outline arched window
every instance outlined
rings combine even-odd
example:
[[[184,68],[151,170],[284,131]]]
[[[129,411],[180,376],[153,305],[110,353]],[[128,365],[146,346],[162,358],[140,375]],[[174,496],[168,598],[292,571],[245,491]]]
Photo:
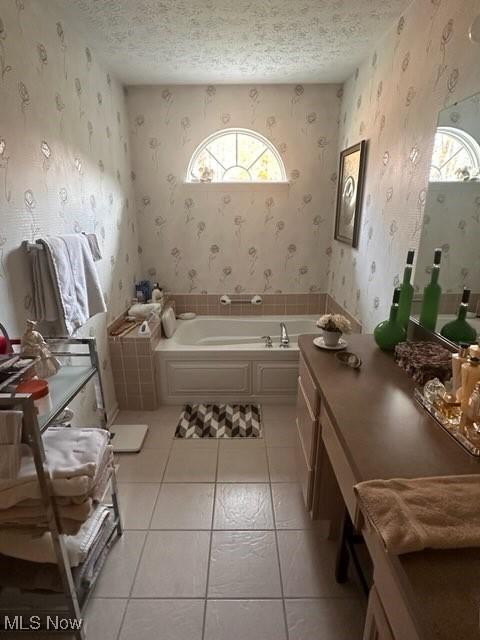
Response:
[[[258,133],[247,129],[236,129],[230,128],[216,132],[203,141],[196,149],[190,161],[187,174],[187,182],[283,182],[287,180],[284,166],[280,155],[271,142]]]
[[[440,126],[436,131],[430,173],[430,181],[434,182],[451,181],[465,181],[479,176],[480,166],[480,146],[474,138],[463,130],[454,127]]]

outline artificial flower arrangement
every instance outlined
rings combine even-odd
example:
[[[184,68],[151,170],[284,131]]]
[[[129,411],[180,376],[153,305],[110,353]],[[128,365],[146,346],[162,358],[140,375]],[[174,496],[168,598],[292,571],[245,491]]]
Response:
[[[318,319],[316,325],[324,331],[329,332],[345,333],[346,334],[351,333],[351,324],[349,320],[344,316],[340,314],[324,314]]]

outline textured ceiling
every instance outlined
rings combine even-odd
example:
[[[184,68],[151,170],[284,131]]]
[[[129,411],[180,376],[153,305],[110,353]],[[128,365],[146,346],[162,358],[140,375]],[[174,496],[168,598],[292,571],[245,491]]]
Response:
[[[126,84],[189,83],[244,83],[337,82],[345,80],[366,55],[369,49],[399,16],[410,0],[57,0],[73,23],[102,57],[111,70]]]

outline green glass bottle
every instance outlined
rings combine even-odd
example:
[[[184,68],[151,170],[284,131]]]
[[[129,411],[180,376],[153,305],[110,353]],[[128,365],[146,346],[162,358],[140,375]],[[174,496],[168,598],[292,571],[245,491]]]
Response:
[[[399,323],[407,330],[410,315],[414,291],[414,287],[411,283],[412,267],[413,264],[415,251],[411,248],[408,252],[404,272],[403,281],[400,286],[400,294],[398,316]]]
[[[444,325],[440,332],[442,336],[456,343],[461,343],[475,344],[477,337],[477,333],[475,329],[466,319],[470,295],[470,290],[465,288],[463,294],[456,319]]]
[[[422,326],[431,331],[435,331],[442,289],[438,282],[439,278],[440,266],[442,251],[441,249],[436,249],[435,251],[430,283],[425,287],[424,292],[419,323]]]
[[[406,330],[400,323],[398,319],[398,304],[400,296],[400,288],[396,288],[394,292],[389,319],[378,324],[374,331],[374,338],[380,349],[387,351],[392,351],[396,345],[406,339]]]

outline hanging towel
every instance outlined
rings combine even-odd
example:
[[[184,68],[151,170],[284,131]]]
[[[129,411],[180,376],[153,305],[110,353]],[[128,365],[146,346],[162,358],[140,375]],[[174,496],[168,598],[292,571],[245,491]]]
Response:
[[[84,233],[83,235],[86,237],[89,244],[92,255],[94,262],[96,262],[102,259],[102,256],[100,248],[97,237],[95,233]]]
[[[33,294],[35,319],[53,323],[55,331],[60,335],[71,335],[91,317],[106,310],[105,304],[88,239],[81,233],[58,236],[49,236],[36,241],[43,246],[44,251],[34,251],[32,259]]]
[[[16,480],[20,468],[21,458],[21,445],[0,445],[0,479],[5,480]]]
[[[22,432],[22,427],[23,411],[0,411],[0,445],[4,444],[11,445],[18,444],[21,442]]]
[[[409,479],[376,480],[359,483],[354,488],[363,513],[382,540],[387,551],[393,554],[400,554],[420,551],[428,548],[439,549],[449,549],[469,547],[480,547],[480,475],[467,475]]]

